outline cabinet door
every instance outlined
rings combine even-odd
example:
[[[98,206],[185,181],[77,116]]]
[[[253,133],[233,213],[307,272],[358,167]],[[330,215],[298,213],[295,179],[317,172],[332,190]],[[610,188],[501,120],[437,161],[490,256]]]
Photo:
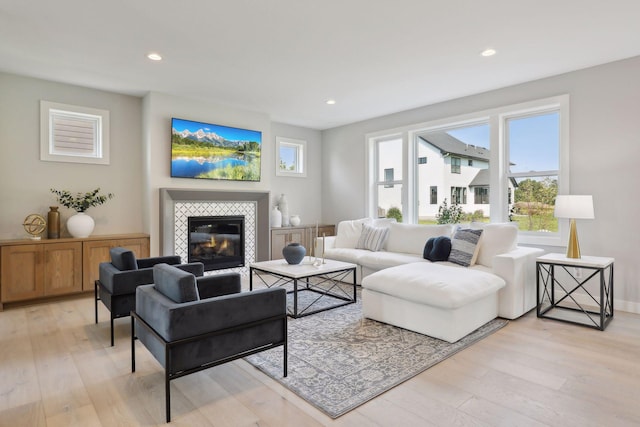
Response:
[[[271,230],[271,259],[282,259],[282,249],[287,245],[291,243],[299,243],[303,245],[308,252],[309,248],[307,246],[305,228],[291,229],[287,229],[275,230]]]
[[[1,290],[3,303],[7,302],[31,299],[42,297],[44,284],[43,277],[43,252],[42,245],[17,245],[15,246],[3,246],[1,249],[1,264],[0,283],[3,285]]]
[[[94,289],[94,283],[99,277],[99,264],[102,262],[110,262],[110,257],[109,250],[114,247],[123,247],[132,249],[137,258],[144,258],[149,256],[149,238],[133,238],[131,239],[110,239],[89,241],[83,242],[83,274],[82,287],[85,291]]]
[[[44,295],[48,296],[75,293],[82,291],[82,242],[71,242],[69,243],[60,243],[43,245],[44,255]]]

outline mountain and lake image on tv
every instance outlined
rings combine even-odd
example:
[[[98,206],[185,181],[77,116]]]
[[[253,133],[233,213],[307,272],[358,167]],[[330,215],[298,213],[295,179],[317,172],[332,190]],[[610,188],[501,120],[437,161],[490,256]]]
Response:
[[[171,149],[171,177],[178,177],[223,180],[260,181],[261,161],[261,143],[262,133],[258,131],[236,128],[187,120],[172,118]]]

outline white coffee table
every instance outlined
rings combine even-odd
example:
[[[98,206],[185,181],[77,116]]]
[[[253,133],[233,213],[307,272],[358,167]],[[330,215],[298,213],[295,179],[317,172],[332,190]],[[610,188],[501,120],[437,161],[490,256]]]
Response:
[[[356,264],[332,260],[325,260],[325,264],[313,265],[313,257],[304,257],[302,264],[290,265],[283,259],[250,263],[250,290],[253,290],[253,281],[254,273],[264,286],[268,287],[294,285],[287,293],[293,295],[293,309],[288,311],[289,316],[297,318],[339,307],[356,302],[356,279],[355,274]],[[303,307],[299,307],[299,292],[312,292],[318,295]],[[346,282],[352,291],[351,295],[343,287]],[[353,279],[349,282],[345,281],[350,274]],[[275,278],[275,281],[266,281],[267,277]],[[321,308],[310,309],[313,306]]]

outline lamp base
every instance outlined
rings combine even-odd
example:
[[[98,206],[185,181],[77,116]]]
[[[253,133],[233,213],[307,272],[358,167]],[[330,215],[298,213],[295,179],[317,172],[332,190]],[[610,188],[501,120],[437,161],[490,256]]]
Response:
[[[570,219],[570,231],[568,244],[567,251],[567,255],[566,253],[567,258],[573,258],[577,259],[581,258],[576,225],[575,219]]]

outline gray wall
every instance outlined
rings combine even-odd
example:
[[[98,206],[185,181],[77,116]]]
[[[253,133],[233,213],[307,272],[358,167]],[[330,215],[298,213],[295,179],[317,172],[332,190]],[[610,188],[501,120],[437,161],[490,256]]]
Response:
[[[637,165],[640,152],[640,57],[629,59],[472,96],[441,103],[323,131],[322,135],[323,157],[323,219],[334,223],[344,219],[363,217],[365,213],[365,134],[372,132],[449,117],[496,107],[563,94],[570,94],[570,191],[574,194],[593,194],[596,219],[579,221],[578,226],[581,250],[584,255],[615,257],[615,291],[617,308],[640,312],[640,266],[637,260],[637,249],[640,245],[640,234],[633,231],[640,211],[640,204],[635,187],[640,180],[640,169]],[[555,252],[564,252],[564,248],[549,248]]]
[[[39,213],[46,216],[49,206],[58,205],[49,188],[64,189],[74,192],[86,192],[99,187],[105,192],[115,193],[115,198],[100,206],[91,208],[86,212],[94,218],[96,225],[94,234],[116,234],[142,231],[141,168],[141,102],[140,98],[3,73],[0,73],[0,239],[24,238],[28,237],[21,224],[29,213]],[[44,100],[110,110],[110,140],[111,152],[109,165],[97,165],[40,161],[40,100]],[[62,224],[75,211],[61,207]]]

